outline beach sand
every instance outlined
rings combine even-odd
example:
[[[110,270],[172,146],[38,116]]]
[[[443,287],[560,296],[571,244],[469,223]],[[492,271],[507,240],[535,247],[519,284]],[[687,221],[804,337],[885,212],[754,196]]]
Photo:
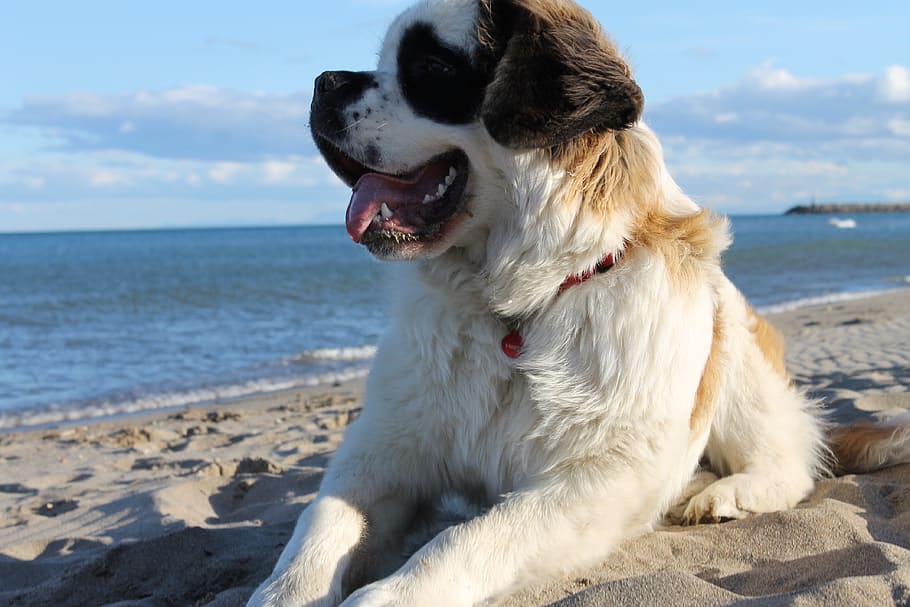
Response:
[[[334,387],[273,394],[236,402],[94,423],[0,435],[0,604],[17,606],[164,605],[238,606],[270,571],[301,509],[314,497],[327,462],[360,407],[363,383],[353,382]],[[728,523],[690,527],[668,526],[629,541],[600,565],[500,602],[500,606],[729,605],[749,600],[756,605],[873,605],[910,604],[910,465],[864,474],[819,481],[813,494],[794,509]],[[910,408],[910,289],[869,298],[786,312],[771,317],[788,338],[788,363],[797,383],[826,402],[836,421],[885,418]]]

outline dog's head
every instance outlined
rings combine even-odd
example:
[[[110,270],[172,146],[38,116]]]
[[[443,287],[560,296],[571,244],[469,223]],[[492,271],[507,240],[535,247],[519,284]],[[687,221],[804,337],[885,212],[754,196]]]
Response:
[[[331,167],[354,191],[345,217],[350,238],[367,246],[374,255],[389,260],[433,257],[490,227],[497,217],[497,200],[507,199],[511,169],[518,158],[541,149],[554,158],[560,149],[581,137],[626,129],[640,118],[644,99],[625,62],[588,12],[567,0],[433,0],[419,4],[399,16],[387,32],[376,72],[325,72],[316,80],[310,125],[317,145]]]

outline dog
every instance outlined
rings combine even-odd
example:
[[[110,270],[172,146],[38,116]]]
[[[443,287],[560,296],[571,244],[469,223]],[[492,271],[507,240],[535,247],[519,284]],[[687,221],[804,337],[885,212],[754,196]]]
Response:
[[[727,220],[702,209],[681,191],[667,171],[657,137],[642,121],[643,95],[624,59],[590,14],[569,0],[430,0],[417,4],[394,20],[383,42],[376,72],[325,72],[316,80],[310,120],[314,140],[331,169],[354,190],[345,216],[348,235],[381,260],[408,262],[393,265],[390,318],[368,379],[362,416],[352,424],[326,473],[317,498],[303,513],[273,572],[250,597],[249,606],[468,606],[489,602],[523,586],[601,561],[624,539],[647,530],[675,505],[685,522],[718,521],[793,507],[835,463],[862,470],[908,459],[908,439],[891,428],[858,428],[831,438],[818,405],[793,387],[784,367],[782,338],[752,309],[721,269],[721,255],[730,242]],[[395,562],[407,531],[427,508],[454,494],[479,507],[477,516],[442,530],[402,563]]]

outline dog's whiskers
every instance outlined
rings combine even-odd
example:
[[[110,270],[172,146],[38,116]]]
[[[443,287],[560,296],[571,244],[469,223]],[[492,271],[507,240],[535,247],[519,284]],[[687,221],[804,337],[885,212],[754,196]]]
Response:
[[[355,127],[359,124],[363,122],[365,119],[365,117],[356,120],[350,124],[339,131],[340,132],[345,132]]]

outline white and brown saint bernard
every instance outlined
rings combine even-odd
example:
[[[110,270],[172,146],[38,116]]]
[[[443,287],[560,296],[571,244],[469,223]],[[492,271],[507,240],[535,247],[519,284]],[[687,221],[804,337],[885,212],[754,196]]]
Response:
[[[719,257],[729,242],[727,222],[701,209],[679,189],[666,170],[658,140],[640,119],[644,97],[621,56],[589,13],[568,0],[432,0],[418,3],[391,24],[375,72],[326,72],[317,78],[310,122],[314,138],[330,166],[354,190],[346,216],[347,233],[381,260],[410,260],[396,269],[391,317],[369,378],[362,416],[351,426],[329,467],[316,500],[304,511],[272,574],[252,595],[250,606],[468,606],[483,603],[527,584],[603,560],[620,541],[647,529],[675,504],[688,523],[736,518],[795,506],[831,464],[816,406],[793,387],[784,370],[782,344],[774,330],[753,312],[722,271]],[[453,493],[479,505],[479,514],[440,532],[402,563],[402,539],[418,515]],[[906,440],[889,438],[894,429],[868,430],[844,434],[838,444],[854,452],[853,468],[878,465],[907,456]],[[712,471],[693,474],[703,459]]]

